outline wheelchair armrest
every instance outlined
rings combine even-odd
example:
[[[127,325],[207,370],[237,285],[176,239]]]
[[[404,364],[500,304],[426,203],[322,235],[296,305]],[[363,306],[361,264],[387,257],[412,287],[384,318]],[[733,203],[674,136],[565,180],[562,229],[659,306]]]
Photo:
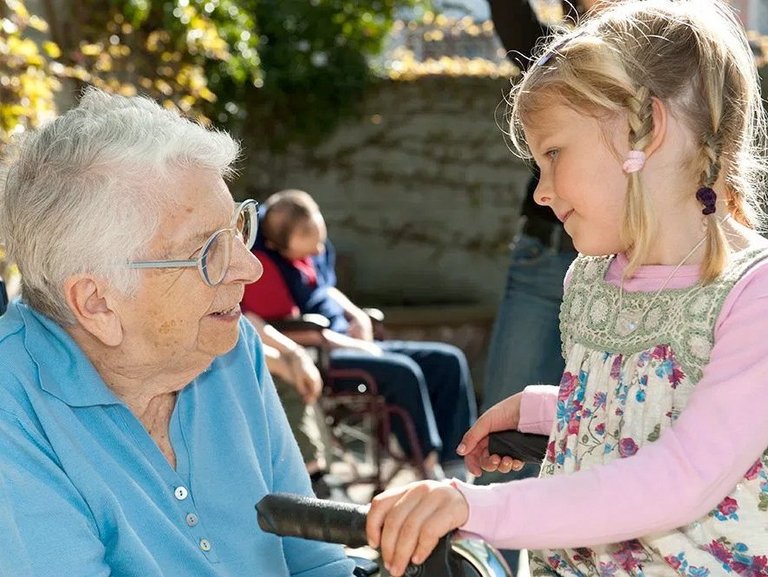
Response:
[[[320,332],[324,329],[329,328],[330,324],[329,320],[324,316],[317,314],[304,314],[299,317],[293,318],[288,318],[269,320],[268,323],[281,332],[308,331],[315,331]]]
[[[372,322],[377,323],[383,323],[385,317],[384,312],[377,308],[363,308],[362,310],[369,316]]]
[[[323,331],[330,326],[330,321],[324,316],[317,314],[305,314],[299,317],[292,318],[274,319],[267,321],[271,326],[281,333],[306,349],[313,361],[324,369],[328,367],[327,345]]]

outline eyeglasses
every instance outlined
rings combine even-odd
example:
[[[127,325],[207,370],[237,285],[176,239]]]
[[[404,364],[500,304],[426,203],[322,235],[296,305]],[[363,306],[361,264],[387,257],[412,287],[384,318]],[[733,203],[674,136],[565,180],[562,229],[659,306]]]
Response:
[[[234,239],[238,238],[249,251],[253,247],[258,229],[258,215],[257,211],[258,203],[251,198],[237,205],[229,228],[217,230],[208,239],[203,246],[197,258],[188,260],[164,260],[130,261],[127,266],[136,269],[161,268],[186,268],[197,267],[201,277],[206,285],[214,287],[222,282],[230,265]]]

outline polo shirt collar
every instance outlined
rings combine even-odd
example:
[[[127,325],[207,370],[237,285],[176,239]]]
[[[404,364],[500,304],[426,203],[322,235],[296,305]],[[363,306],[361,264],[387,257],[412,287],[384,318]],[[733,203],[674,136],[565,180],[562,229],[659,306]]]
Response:
[[[40,385],[42,389],[70,406],[77,407],[118,404],[123,404],[106,385],[93,365],[70,335],[58,323],[18,301],[10,306],[17,309],[24,327],[24,345],[28,353],[38,368]]]

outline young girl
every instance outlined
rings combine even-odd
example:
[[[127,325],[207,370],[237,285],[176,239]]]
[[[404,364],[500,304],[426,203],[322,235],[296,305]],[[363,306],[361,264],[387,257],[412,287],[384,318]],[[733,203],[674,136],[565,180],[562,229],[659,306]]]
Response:
[[[485,487],[425,482],[383,493],[372,502],[367,528],[370,545],[378,547],[393,576],[401,575],[409,561],[422,563],[440,535],[458,527],[478,534],[499,547],[532,549],[533,575],[768,575],[768,313],[768,243],[756,233],[758,191],[763,188],[765,119],[756,72],[744,33],[727,6],[719,0],[646,0],[615,3],[549,44],[512,93],[512,135],[519,152],[531,155],[542,171],[536,201],[553,209],[581,254],[569,270],[561,319],[566,366],[559,388],[535,385],[489,409],[466,435],[458,449],[471,471],[517,468],[521,464],[487,454],[487,433],[508,428],[551,434],[541,477]]]

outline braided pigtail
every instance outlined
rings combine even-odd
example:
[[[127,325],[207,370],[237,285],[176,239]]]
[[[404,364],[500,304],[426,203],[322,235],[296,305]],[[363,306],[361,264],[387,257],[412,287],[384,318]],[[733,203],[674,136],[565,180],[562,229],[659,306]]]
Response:
[[[703,206],[702,211],[706,233],[705,255],[703,263],[702,276],[704,282],[712,281],[723,271],[728,258],[728,245],[721,225],[723,214],[717,212],[717,198],[714,187],[721,174],[723,154],[723,141],[721,130],[723,111],[725,75],[723,70],[710,69],[702,72],[702,83],[705,98],[708,104],[711,132],[704,137],[700,151],[703,168],[700,177],[700,186],[696,192],[696,198]]]
[[[631,254],[625,273],[629,277],[641,262],[650,249],[655,233],[655,220],[652,202],[644,192],[639,170],[629,171],[627,198],[624,216],[623,239]],[[643,151],[652,140],[653,132],[652,99],[650,90],[643,86],[627,99],[628,121],[630,127],[629,136],[630,151]]]

